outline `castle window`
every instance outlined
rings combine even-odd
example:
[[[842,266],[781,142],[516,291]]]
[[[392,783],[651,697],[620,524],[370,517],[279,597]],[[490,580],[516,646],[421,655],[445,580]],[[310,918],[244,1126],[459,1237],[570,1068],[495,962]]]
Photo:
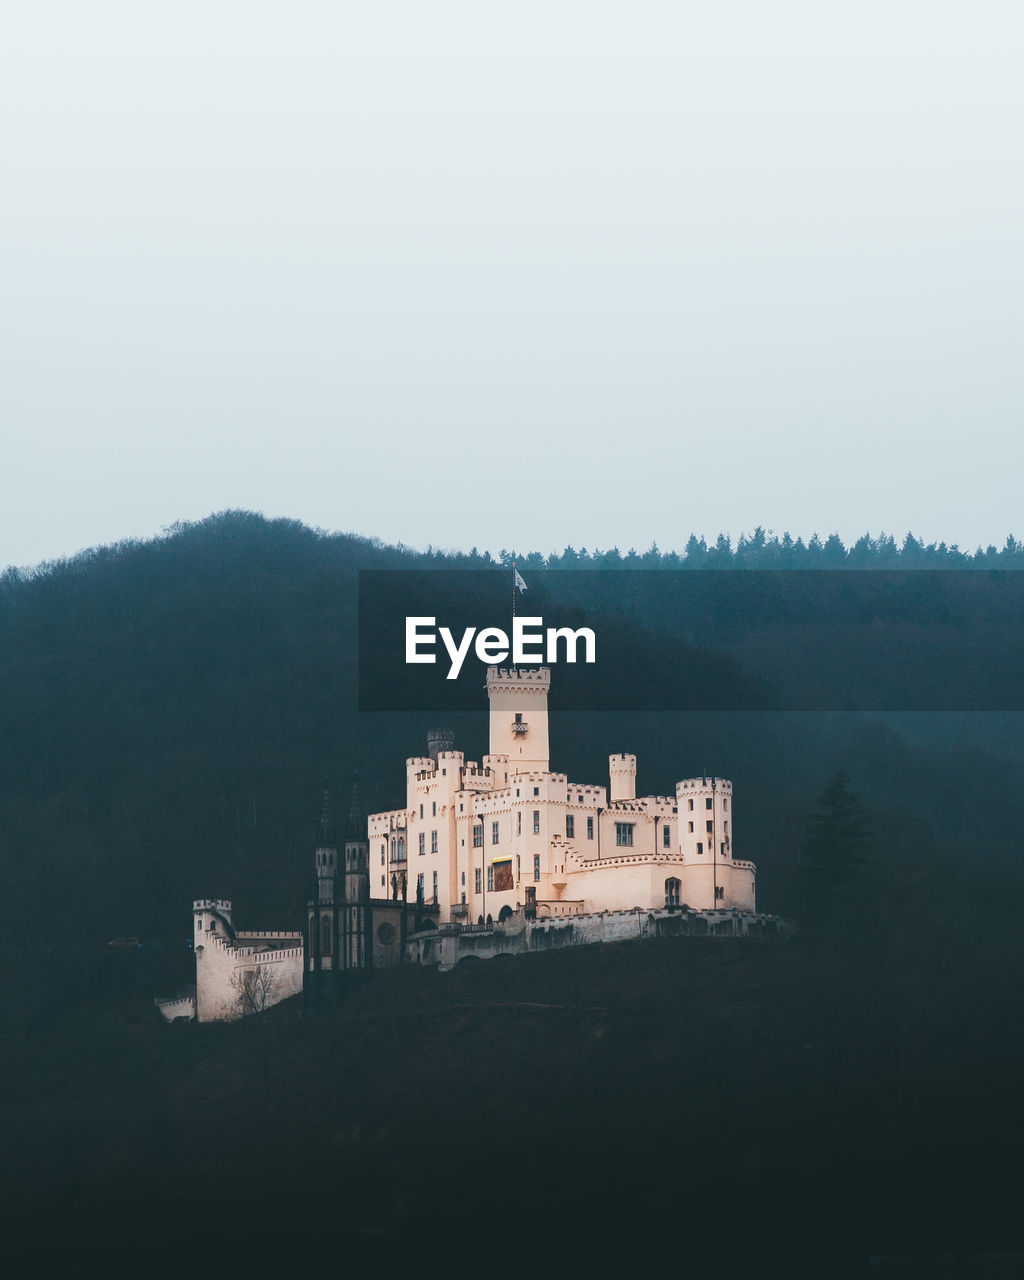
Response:
[[[594,818],[588,815],[587,820],[587,839],[594,839]]]
[[[436,830],[431,831],[431,853],[438,853],[438,834]]]
[[[382,875],[380,879],[380,882],[382,889],[386,887],[386,877]]]
[[[728,811],[728,798],[724,797],[722,802],[724,811]]]
[[[406,852],[405,838],[401,836],[398,840],[398,858],[401,862],[405,860]]]
[[[520,788],[516,787],[516,797],[518,798],[520,795]]]
[[[494,868],[491,864],[487,869],[487,887],[489,891],[494,891]]]
[[[476,894],[480,894],[482,890],[482,873],[480,868],[474,868],[474,891]]]
[[[461,876],[461,885],[465,887],[466,881],[466,875],[465,871],[462,871]]]
[[[688,821],[688,832],[693,834],[694,830],[694,825],[693,821]]]
[[[483,822],[473,824],[473,847],[482,847],[484,833]]]
[[[521,811],[517,811],[517,835],[521,835],[522,825],[522,815]]]
[[[706,820],[706,833],[713,833],[713,820]]]
[[[492,844],[499,844],[499,821],[492,821]]]
[[[723,825],[724,825],[724,833],[727,838],[728,836],[728,821],[725,821]]]
[[[583,794],[579,794],[578,797],[578,802],[579,804],[583,804],[584,800]]]
[[[534,881],[539,881],[541,876],[540,863],[540,855],[534,855],[533,864],[533,875]]]
[[[386,855],[385,848],[386,847],[382,846],[381,853],[381,864],[383,867],[386,863]]]
[[[432,816],[436,817],[437,813],[437,804],[435,800],[432,804]]]
[[[422,819],[424,816],[424,807],[422,803],[419,806],[419,817]]]
[[[691,797],[688,801],[688,807],[689,811],[693,811],[694,807],[694,802]]]
[[[540,791],[539,787],[535,787],[534,786],[533,791],[534,796],[539,796],[540,792]]]
[[[724,900],[724,886],[715,886],[715,900]]]
[[[419,856],[423,856],[425,853],[425,832],[420,832],[418,836],[418,850]]]
[[[533,834],[540,834],[540,811],[533,811]]]
[[[726,846],[723,841],[720,846],[720,853],[722,857],[726,857]]]
[[[417,892],[422,893],[424,886],[424,873],[417,873]]]
[[[663,847],[667,848],[671,848],[671,829],[667,823],[663,828]]]
[[[567,838],[574,838],[574,815],[570,814],[566,814],[566,829],[565,833]]]
[[[702,842],[697,842],[696,851],[698,855],[702,855],[704,851],[703,844]]]
[[[634,823],[616,823],[616,842],[617,846],[633,847],[633,842]]]
[[[321,949],[323,954],[329,954],[331,950],[331,929],[330,922],[325,920],[322,924],[321,943]]]
[[[673,877],[666,880],[665,885],[665,902],[666,906],[676,906],[680,905],[681,899],[681,881],[677,878]]]
[[[713,797],[707,797],[705,802],[705,806],[708,811],[713,808]]]
[[[432,882],[433,888],[433,897],[436,904],[438,895],[438,873],[435,869],[433,873],[433,878]]]

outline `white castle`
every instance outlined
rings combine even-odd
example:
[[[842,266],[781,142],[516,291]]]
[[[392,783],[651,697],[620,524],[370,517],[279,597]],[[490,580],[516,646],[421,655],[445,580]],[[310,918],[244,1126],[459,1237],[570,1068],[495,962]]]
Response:
[[[673,932],[722,933],[741,936],[788,932],[789,923],[755,915],[755,865],[735,857],[731,781],[702,775],[677,782],[674,795],[636,797],[636,755],[615,753],[609,759],[609,786],[575,782],[549,768],[548,702],[550,669],[489,669],[485,680],[490,707],[489,751],[479,764],[453,748],[451,733],[431,734],[428,756],[406,759],[406,806],[363,818],[355,785],[344,840],[339,848],[326,789],[315,856],[316,890],[307,902],[306,933],[236,932],[228,900],[197,900],[193,906],[197,990],[157,1003],[165,1017],[225,1020],[256,1012],[304,989],[327,985],[343,972],[415,962],[452,966],[460,957]]]
[[[395,875],[407,874],[419,902],[437,907],[440,923],[501,923],[520,913],[528,920],[684,906],[699,911],[755,912],[755,865],[733,857],[732,782],[705,775],[677,782],[675,795],[636,797],[636,755],[611,755],[609,786],[573,782],[549,768],[548,698],[551,669],[502,669],[488,668],[486,686],[490,707],[489,751],[478,764],[457,750],[441,750],[406,761],[406,807],[369,816],[370,875],[385,897]]]

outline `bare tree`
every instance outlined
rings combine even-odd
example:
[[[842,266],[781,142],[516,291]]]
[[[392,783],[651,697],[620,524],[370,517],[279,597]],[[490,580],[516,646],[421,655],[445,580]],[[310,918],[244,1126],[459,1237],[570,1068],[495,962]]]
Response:
[[[231,984],[237,994],[237,1001],[243,1016],[260,1013],[276,1001],[277,985],[272,969],[268,966],[258,964],[252,969],[236,969],[231,975]]]

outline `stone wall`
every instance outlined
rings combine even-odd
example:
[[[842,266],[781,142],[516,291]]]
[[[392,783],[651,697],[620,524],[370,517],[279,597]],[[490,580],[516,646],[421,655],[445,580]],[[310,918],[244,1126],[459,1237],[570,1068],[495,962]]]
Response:
[[[653,911],[614,911],[526,922],[521,913],[504,924],[459,926],[450,924],[409,937],[406,952],[408,962],[433,965],[447,971],[465,957],[491,958],[504,954],[523,954],[598,943],[671,936],[767,938],[786,938],[795,932],[795,923],[782,917],[734,911],[705,912],[666,908]]]

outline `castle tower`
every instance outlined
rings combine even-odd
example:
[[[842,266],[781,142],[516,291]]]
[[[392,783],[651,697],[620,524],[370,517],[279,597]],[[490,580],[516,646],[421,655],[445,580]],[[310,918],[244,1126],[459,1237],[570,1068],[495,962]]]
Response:
[[[534,669],[501,669],[488,667],[486,687],[490,706],[489,755],[507,757],[510,774],[549,771],[548,697],[551,669],[543,667]]]
[[[340,967],[346,969],[364,969],[370,966],[372,950],[368,945],[370,923],[369,890],[369,850],[366,821],[362,809],[357,778],[354,774],[344,850],[344,904],[341,911],[341,938]]]
[[[232,921],[232,905],[230,900],[212,899],[195,900],[193,905],[194,921],[194,949],[201,947],[214,935],[229,941],[234,937]]]
[[[338,854],[332,817],[330,797],[326,779],[325,779],[315,859],[319,901],[326,905],[332,904],[335,896],[335,885],[338,867]]]
[[[609,800],[612,802],[636,799],[636,755],[621,753],[609,756],[609,771],[610,779]]]
[[[427,733],[428,755],[436,766],[439,752],[450,752],[454,750],[455,736],[454,731],[447,729],[432,729]]]
[[[307,905],[308,939],[308,967],[311,972],[335,970],[339,932],[337,915],[339,898],[337,891],[338,853],[329,790],[325,778],[315,857],[316,895]]]

